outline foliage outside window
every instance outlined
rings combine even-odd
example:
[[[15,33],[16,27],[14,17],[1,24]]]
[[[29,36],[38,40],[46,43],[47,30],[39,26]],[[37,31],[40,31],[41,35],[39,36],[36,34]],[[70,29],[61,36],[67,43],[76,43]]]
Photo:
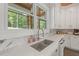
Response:
[[[17,12],[13,11],[10,11],[9,9],[8,14],[8,27],[19,28],[26,28],[27,26],[26,27],[27,23],[26,20],[27,22],[26,16]]]
[[[44,30],[46,29],[46,20],[42,19],[39,19],[39,29]]]
[[[18,15],[18,28],[26,28],[27,26],[27,21],[26,16],[22,15]]]
[[[8,27],[18,27],[16,26],[17,24],[17,16],[16,18],[17,15],[18,14],[10,11],[8,11]]]

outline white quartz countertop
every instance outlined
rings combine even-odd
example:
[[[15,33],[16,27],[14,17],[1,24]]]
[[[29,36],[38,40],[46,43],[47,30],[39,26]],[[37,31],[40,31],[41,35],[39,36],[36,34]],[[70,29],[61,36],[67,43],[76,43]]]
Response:
[[[46,39],[54,41],[54,42],[40,52],[29,46],[30,45],[24,46],[18,46],[8,49],[4,51],[0,52],[0,55],[8,55],[17,56],[15,55],[19,56],[23,56],[21,55],[26,56],[24,55],[29,56],[48,56],[52,55],[53,52],[57,49],[58,45],[58,42],[66,35],[52,35],[44,38],[46,38]]]

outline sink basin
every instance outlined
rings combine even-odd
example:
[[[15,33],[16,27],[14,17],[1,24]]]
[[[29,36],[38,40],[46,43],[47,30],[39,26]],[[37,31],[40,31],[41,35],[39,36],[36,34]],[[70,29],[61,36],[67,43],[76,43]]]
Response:
[[[50,40],[44,40],[40,42],[32,45],[30,46],[40,52],[41,51],[52,43],[54,42]]]

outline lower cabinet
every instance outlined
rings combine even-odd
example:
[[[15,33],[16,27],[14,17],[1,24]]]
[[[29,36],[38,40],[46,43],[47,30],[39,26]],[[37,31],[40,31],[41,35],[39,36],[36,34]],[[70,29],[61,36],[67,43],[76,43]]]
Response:
[[[74,36],[70,37],[64,39],[66,40],[65,43],[66,47],[74,50],[78,50],[79,52],[79,37],[77,36]]]
[[[79,37],[74,37],[76,38],[72,38],[71,41],[71,49],[76,50],[78,50],[79,52]]]
[[[59,56],[59,47],[57,47],[54,52],[52,52],[51,56]]]
[[[64,56],[64,52],[65,44],[65,40],[63,38],[58,42],[57,47],[55,45],[56,48],[54,52],[53,51],[52,56]]]
[[[50,52],[52,53],[51,56],[63,56],[64,50],[65,47],[69,48],[75,51],[79,51],[79,37],[77,36],[72,36],[74,35],[65,37],[64,38],[65,41],[64,44],[57,47],[56,45],[55,49],[56,48],[54,52]],[[59,44],[58,43],[58,45],[59,45]],[[63,48],[63,46],[64,46],[64,47]]]
[[[65,40],[65,45],[67,48],[71,48],[71,38],[69,37],[64,38]]]

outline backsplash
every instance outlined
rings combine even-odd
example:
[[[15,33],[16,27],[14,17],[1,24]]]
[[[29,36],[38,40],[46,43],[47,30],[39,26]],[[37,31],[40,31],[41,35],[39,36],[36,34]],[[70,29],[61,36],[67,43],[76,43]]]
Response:
[[[62,33],[65,34],[63,33],[68,34],[73,34],[74,30],[75,29],[51,29],[50,32],[52,32],[54,34]]]

